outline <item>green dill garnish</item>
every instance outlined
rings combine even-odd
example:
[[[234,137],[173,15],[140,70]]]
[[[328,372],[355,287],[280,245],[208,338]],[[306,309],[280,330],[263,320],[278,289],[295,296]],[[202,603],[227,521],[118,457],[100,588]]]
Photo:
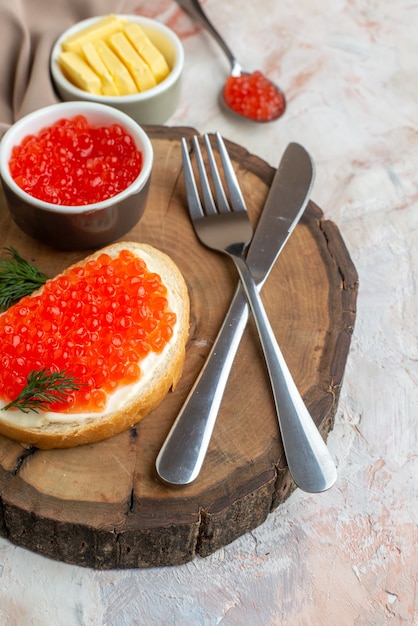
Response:
[[[1,409],[6,410],[13,408],[19,409],[25,413],[43,411],[49,410],[50,406],[55,403],[65,401],[71,391],[78,391],[83,384],[76,382],[76,378],[67,374],[64,370],[56,372],[52,372],[46,368],[42,370],[35,370],[29,373],[26,385],[17,397]]]
[[[0,259],[0,310],[5,310],[25,296],[30,295],[33,291],[41,286],[47,281],[48,277],[34,266],[20,256],[20,255],[14,248],[10,247],[5,249],[12,258],[6,259]]]

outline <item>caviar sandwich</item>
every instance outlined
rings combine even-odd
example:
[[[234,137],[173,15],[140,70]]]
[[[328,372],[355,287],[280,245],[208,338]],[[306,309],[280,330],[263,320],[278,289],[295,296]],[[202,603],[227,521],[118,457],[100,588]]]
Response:
[[[185,282],[175,263],[164,253],[149,245],[130,242],[113,244],[93,254],[44,284],[30,295],[25,296],[0,314],[0,434],[39,448],[65,448],[102,440],[128,429],[157,407],[179,380],[183,368],[189,321],[189,300]]]

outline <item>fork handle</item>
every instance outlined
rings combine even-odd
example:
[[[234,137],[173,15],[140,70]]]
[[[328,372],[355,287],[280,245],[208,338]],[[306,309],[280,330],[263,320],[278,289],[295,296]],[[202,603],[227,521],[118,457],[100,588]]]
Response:
[[[226,316],[210,352],[163,445],[156,460],[156,468],[159,475],[163,480],[175,485],[185,485],[191,482],[198,476],[204,460],[232,365],[248,320],[249,312],[246,298],[241,285],[239,284]]]
[[[236,266],[256,324],[268,369],[282,437],[283,445],[289,469],[295,482],[302,490],[313,493],[324,491],[333,485],[337,477],[336,469],[325,443],[310,415],[298,391],[276,339],[254,280],[244,258],[234,254],[230,254]]]

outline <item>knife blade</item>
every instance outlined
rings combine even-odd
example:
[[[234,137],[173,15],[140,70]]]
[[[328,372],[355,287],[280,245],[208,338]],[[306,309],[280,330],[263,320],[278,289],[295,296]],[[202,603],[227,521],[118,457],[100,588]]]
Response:
[[[247,255],[247,263],[258,286],[262,286],[267,278],[271,269],[284,247],[306,208],[313,185],[315,176],[314,165],[310,156],[302,146],[296,143],[290,143],[286,149],[283,155],[275,175]]]
[[[186,485],[196,479],[202,467],[232,365],[248,320],[249,311],[242,287],[239,284],[211,351],[166,438],[156,460],[156,470],[162,481],[175,485]],[[274,264],[304,212],[308,202],[315,176],[314,165],[309,154],[300,144],[290,143],[284,152],[276,172],[247,254],[247,263],[260,291]]]

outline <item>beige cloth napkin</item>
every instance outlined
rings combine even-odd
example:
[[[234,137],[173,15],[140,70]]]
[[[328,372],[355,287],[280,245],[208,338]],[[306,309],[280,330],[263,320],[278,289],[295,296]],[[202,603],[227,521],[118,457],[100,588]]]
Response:
[[[52,47],[55,41],[62,32],[76,22],[90,17],[112,13],[141,13],[140,0],[0,0],[0,44],[1,60],[0,83],[0,137],[9,125],[21,117],[39,108],[59,101],[51,82],[49,70],[49,59]]]

